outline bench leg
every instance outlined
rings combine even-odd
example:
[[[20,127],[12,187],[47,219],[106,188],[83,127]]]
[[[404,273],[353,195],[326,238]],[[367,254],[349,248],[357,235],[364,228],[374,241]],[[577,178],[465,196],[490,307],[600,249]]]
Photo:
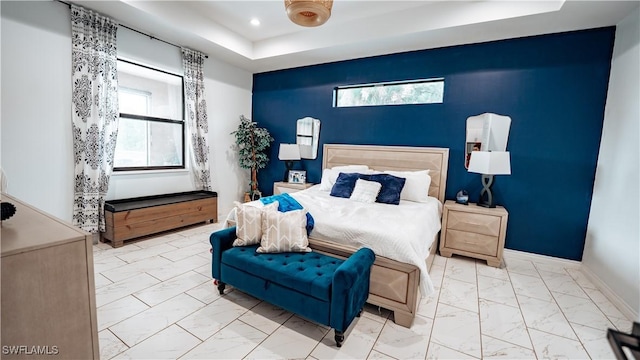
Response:
[[[220,295],[224,295],[224,292],[226,284],[224,282],[220,281],[219,280],[217,286]]]
[[[341,347],[345,337],[343,332],[342,331],[334,330],[335,334],[335,339],[337,347]]]
[[[345,339],[344,332],[340,331],[334,329],[335,335],[335,339],[337,347],[341,347],[344,340]],[[360,317],[363,311],[363,309],[360,309],[360,310],[356,316],[359,317]]]

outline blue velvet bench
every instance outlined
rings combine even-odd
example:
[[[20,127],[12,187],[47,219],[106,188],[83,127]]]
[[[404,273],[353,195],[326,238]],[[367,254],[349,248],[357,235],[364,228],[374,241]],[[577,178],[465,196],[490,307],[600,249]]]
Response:
[[[212,233],[210,237],[212,248],[212,276],[217,280],[219,293],[223,295],[226,283],[244,292],[306,318],[334,329],[336,343],[339,348],[344,340],[344,333],[357,315],[359,316],[369,294],[370,269],[375,259],[373,251],[367,248],[360,249],[345,260],[315,252],[305,253],[294,253],[260,254],[255,251],[258,245],[242,247],[232,247],[232,243],[236,236],[235,226]]]

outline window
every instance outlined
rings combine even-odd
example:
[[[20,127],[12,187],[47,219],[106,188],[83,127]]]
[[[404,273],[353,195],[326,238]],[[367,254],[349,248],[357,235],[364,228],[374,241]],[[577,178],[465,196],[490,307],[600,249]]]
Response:
[[[183,94],[183,77],[122,60],[118,60],[119,104],[120,115],[114,163],[114,171],[173,169],[180,169],[185,167],[185,132]]]
[[[387,105],[422,104],[443,103],[444,79],[438,78],[439,79],[415,80],[411,81],[379,83],[345,86],[336,88],[334,94],[334,107],[380,106]]]

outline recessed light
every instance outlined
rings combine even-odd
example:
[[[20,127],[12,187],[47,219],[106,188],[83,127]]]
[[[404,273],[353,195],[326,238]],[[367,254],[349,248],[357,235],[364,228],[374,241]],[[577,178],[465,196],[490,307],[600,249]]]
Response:
[[[252,18],[250,22],[250,24],[254,26],[258,26],[260,25],[260,21],[256,18]]]

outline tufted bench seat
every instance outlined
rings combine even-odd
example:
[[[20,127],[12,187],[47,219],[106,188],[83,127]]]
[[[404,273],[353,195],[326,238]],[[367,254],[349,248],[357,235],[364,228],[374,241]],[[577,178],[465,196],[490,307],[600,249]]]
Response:
[[[231,247],[232,242],[235,238],[235,226],[212,233],[210,237],[213,255],[212,268],[213,277],[218,280],[218,287],[220,294],[224,294],[225,284],[229,284],[244,292],[311,320],[334,328],[337,346],[340,347],[344,338],[344,333],[355,317],[358,316],[368,296],[370,269],[376,256],[369,248],[362,248],[345,260],[315,252],[305,253],[294,253],[260,254],[255,251],[258,245],[243,247]]]

